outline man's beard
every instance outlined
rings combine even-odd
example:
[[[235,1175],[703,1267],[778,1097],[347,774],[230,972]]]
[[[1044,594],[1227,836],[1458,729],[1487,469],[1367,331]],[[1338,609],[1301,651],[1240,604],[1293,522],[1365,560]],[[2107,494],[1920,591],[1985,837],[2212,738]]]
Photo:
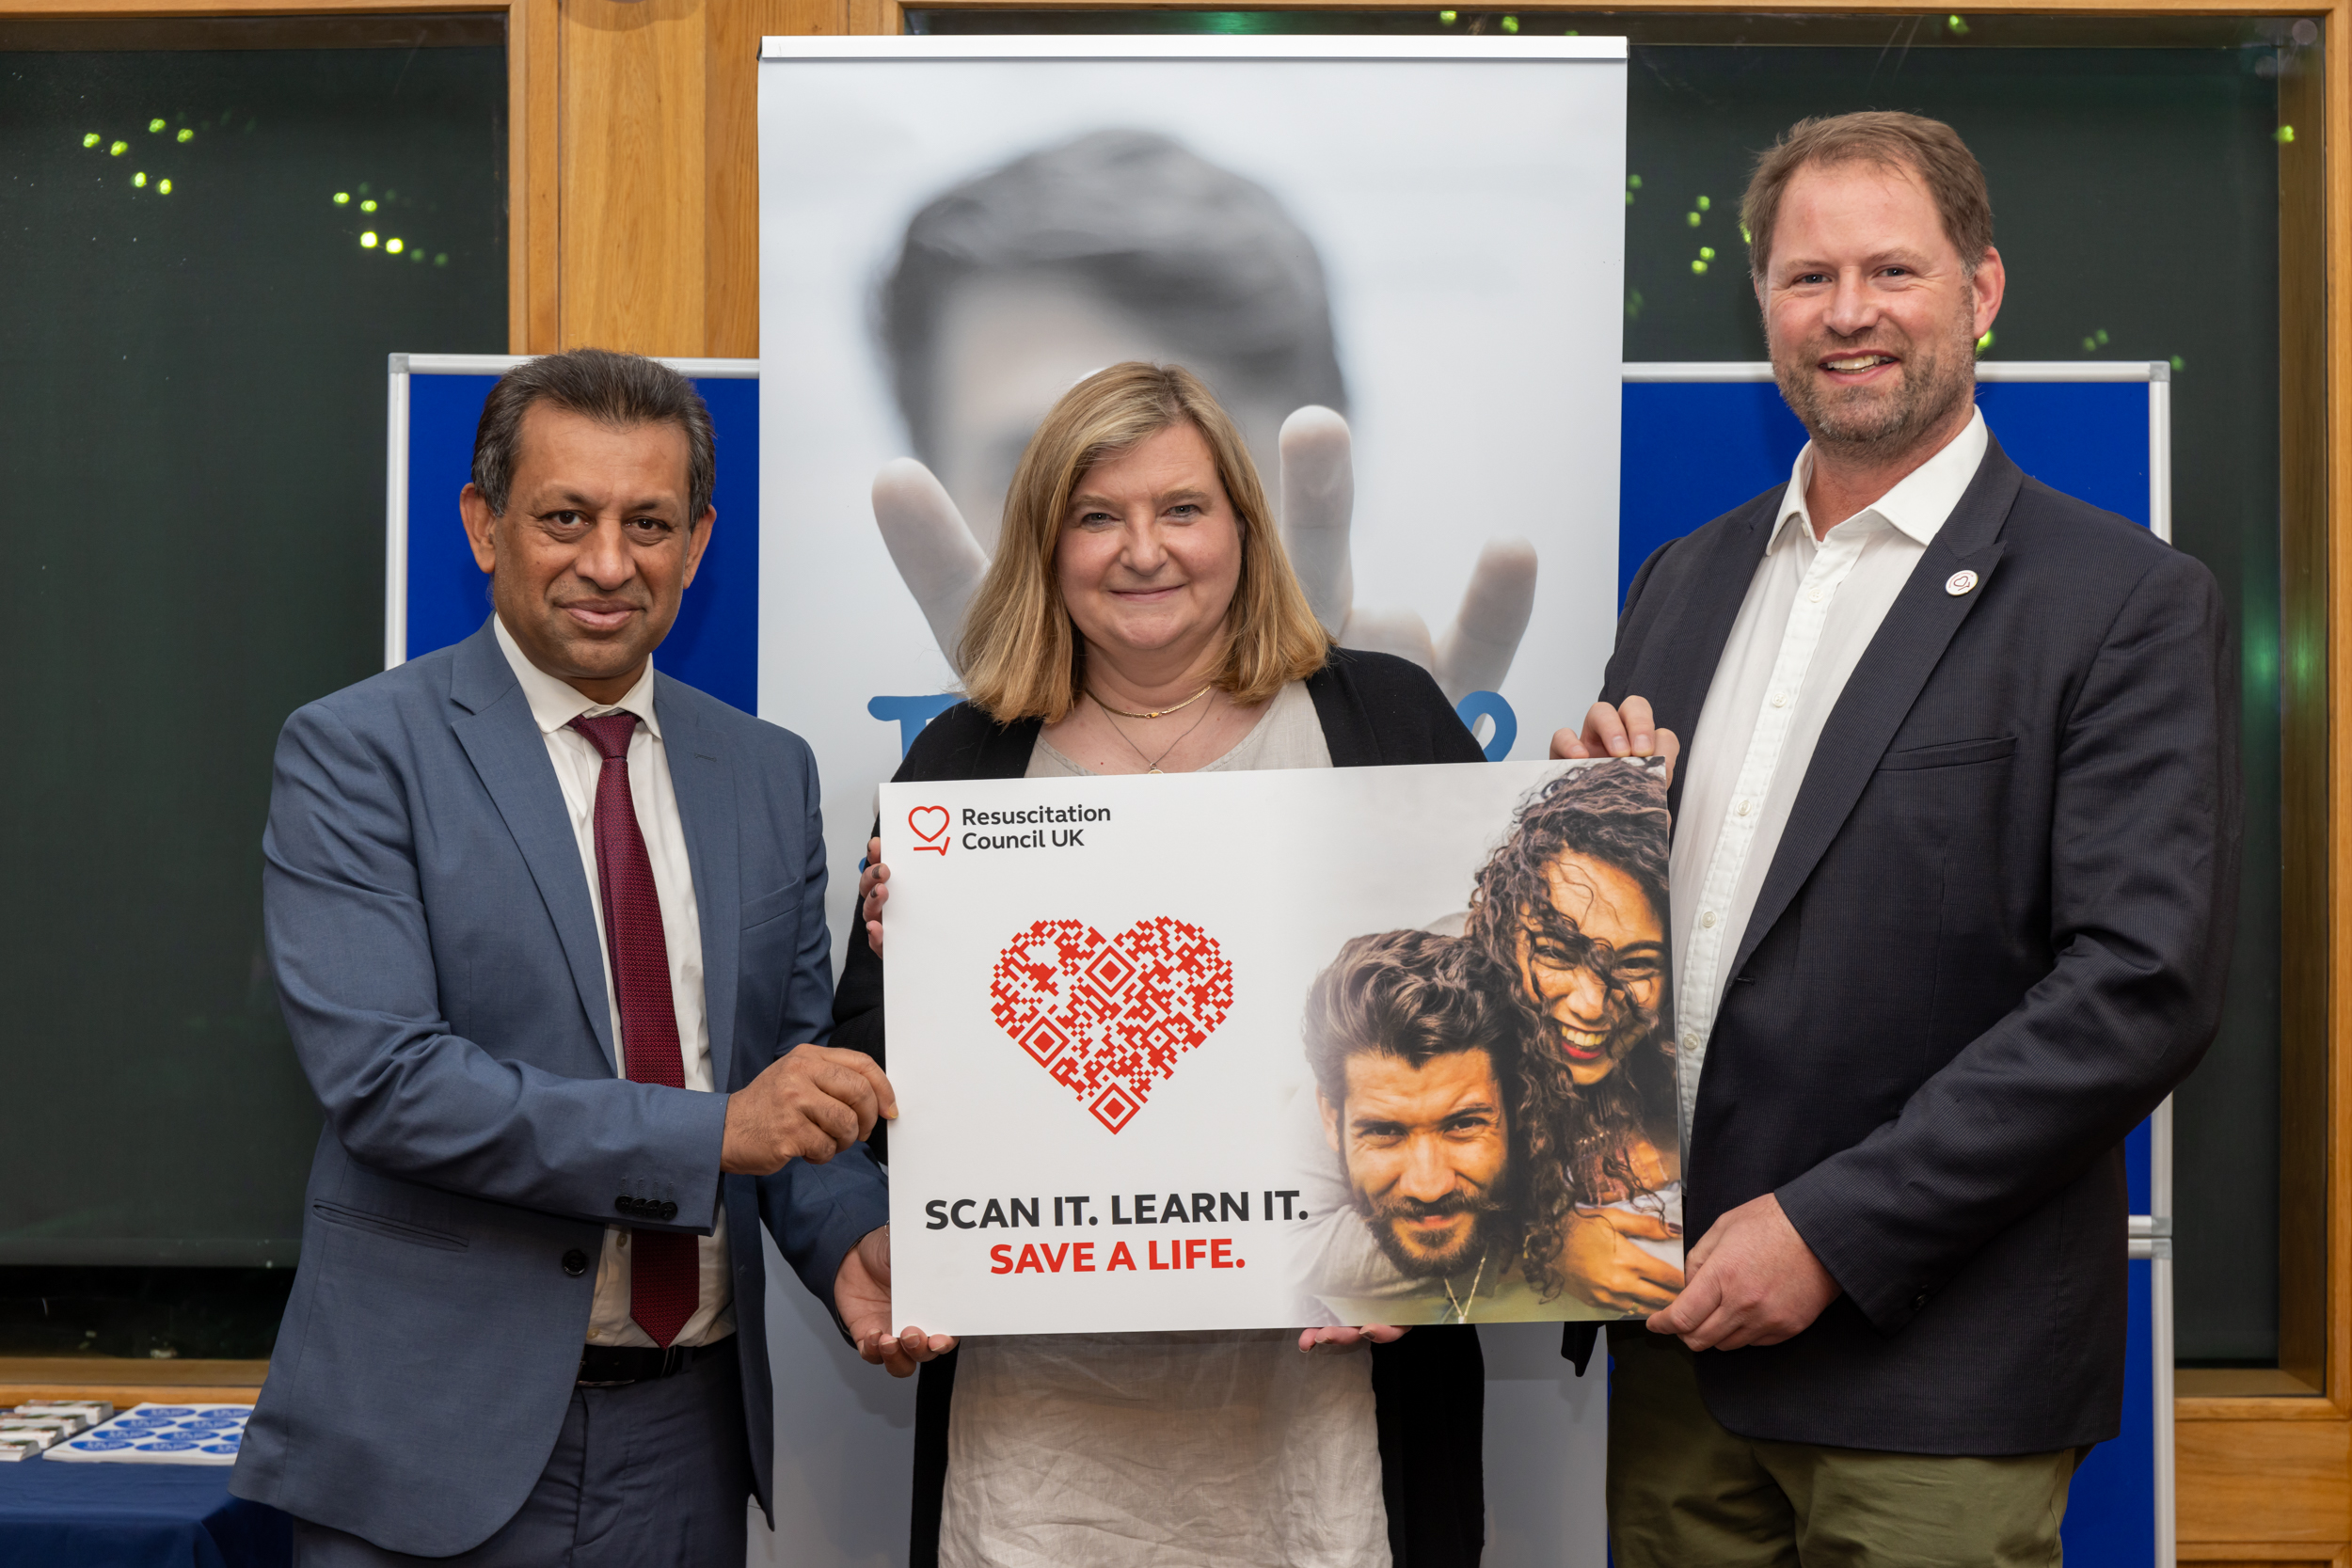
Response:
[[[1455,1194],[1428,1204],[1410,1199],[1375,1200],[1351,1184],[1351,1199],[1383,1254],[1406,1278],[1436,1279],[1462,1271],[1493,1248],[1501,1237],[1503,1200],[1491,1189]],[[1477,1219],[1458,1244],[1441,1255],[1409,1250],[1397,1235],[1393,1221],[1457,1213],[1472,1213]]]
[[[1820,340],[1794,350],[1772,344],[1774,375],[1785,400],[1816,442],[1832,447],[1882,449],[1889,455],[1897,454],[1931,431],[1972,394],[1974,386],[1973,293],[1963,293],[1962,316],[1952,337],[1912,343],[1845,343]],[[1900,352],[1899,388],[1891,395],[1881,388],[1838,388],[1822,383],[1820,360],[1841,354]]]

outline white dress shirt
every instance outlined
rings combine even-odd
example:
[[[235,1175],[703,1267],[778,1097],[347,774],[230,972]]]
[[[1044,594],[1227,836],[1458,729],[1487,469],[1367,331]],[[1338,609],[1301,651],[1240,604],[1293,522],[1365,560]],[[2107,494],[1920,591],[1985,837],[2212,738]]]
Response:
[[[594,805],[604,759],[586,736],[568,727],[573,718],[628,711],[641,719],[626,755],[631,796],[660,902],[685,1085],[689,1091],[712,1092],[699,918],[687,846],[655,706],[652,665],[616,705],[599,705],[531,662],[504,625],[494,617],[495,635],[525,695],[554,768],[580,852],[604,963],[612,1036],[625,1073],[626,1053],[602,913],[594,827]],[[655,1342],[630,1317],[629,1230],[616,1226],[607,1227],[587,1338],[592,1344],[651,1347]],[[711,1343],[734,1332],[723,1211],[715,1214],[713,1235],[698,1239],[700,1291],[698,1307],[673,1342],[683,1347]]]
[[[1816,540],[1805,499],[1814,461],[1811,442],[1798,455],[1772,536],[1734,622],[1692,736],[1670,861],[1680,1112],[1686,1146],[1708,1040],[1734,959],[1824,725],[1851,676],[1909,577],[1975,476],[1988,449],[1989,436],[1979,412],[1951,441],[1872,504]]]

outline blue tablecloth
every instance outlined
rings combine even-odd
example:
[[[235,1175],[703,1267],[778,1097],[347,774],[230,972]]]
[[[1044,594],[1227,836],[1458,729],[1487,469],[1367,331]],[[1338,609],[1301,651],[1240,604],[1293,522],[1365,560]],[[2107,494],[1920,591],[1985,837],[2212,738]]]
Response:
[[[291,1562],[291,1526],[286,1514],[228,1495],[228,1466],[71,1463],[33,1458],[0,1465],[0,1568],[288,1568]]]

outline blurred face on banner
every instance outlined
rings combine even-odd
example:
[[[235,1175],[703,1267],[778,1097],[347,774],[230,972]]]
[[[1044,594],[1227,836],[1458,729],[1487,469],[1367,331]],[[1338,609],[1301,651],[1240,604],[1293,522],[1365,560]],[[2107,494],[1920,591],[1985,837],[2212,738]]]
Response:
[[[1851,162],[1803,167],[1788,182],[1771,238],[1772,250],[1757,286],[1776,380],[1788,403],[1818,444],[1834,449],[1898,453],[1946,430],[1973,396],[1975,344],[1997,313],[2005,277],[1997,251],[1988,250],[1972,274],[1948,238],[1933,198],[1910,170]]]
[[[1379,1051],[1359,1051],[1346,1058],[1346,1094],[1341,1106],[1320,1101],[1327,1140],[1344,1161],[1354,1204],[1384,1254],[1407,1276],[1424,1278],[1449,1275],[1475,1263],[1485,1254],[1488,1216],[1498,1212],[1509,1164],[1509,1138],[1502,1086],[1489,1052],[1473,1048],[1437,1054],[1420,1065]]]

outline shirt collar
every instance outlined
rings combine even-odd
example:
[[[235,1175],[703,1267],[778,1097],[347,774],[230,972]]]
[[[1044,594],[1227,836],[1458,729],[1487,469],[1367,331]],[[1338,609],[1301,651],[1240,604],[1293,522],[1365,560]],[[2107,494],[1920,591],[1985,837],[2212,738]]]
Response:
[[[501,620],[494,612],[493,623],[497,641],[517,679],[538,728],[547,736],[567,727],[576,717],[624,711],[636,715],[658,740],[661,731],[654,700],[654,673],[650,658],[643,674],[616,705],[597,705],[564,681],[539,669],[527,657]]]
[[[1936,453],[1906,476],[1877,501],[1837,528],[1857,525],[1855,532],[1889,525],[1923,547],[1933,541],[1975,477],[1988,450],[1990,437],[1979,409],[1973,411],[1969,423]],[[1811,535],[1804,498],[1812,470],[1814,445],[1809,440],[1795,460],[1768,552],[1800,532]]]

